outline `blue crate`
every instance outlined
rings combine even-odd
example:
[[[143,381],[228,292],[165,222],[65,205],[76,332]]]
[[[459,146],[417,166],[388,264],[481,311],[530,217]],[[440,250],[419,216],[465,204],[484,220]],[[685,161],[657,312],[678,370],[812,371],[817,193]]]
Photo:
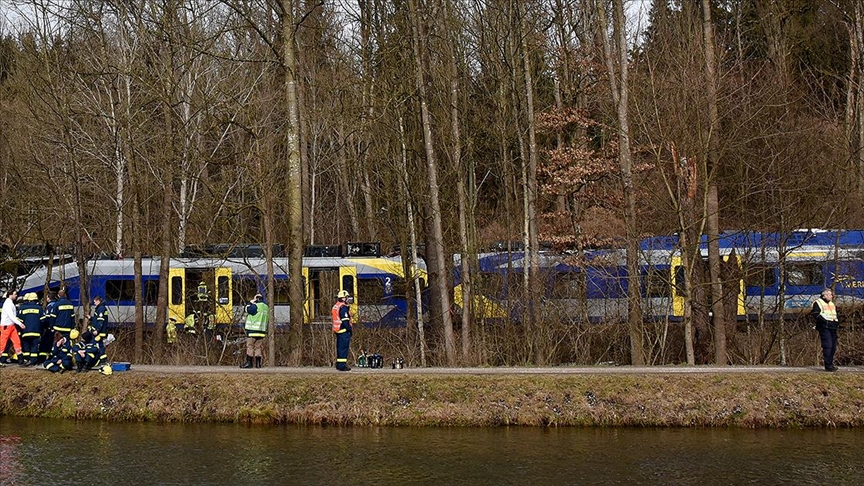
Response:
[[[127,362],[116,362],[111,364],[112,371],[116,372],[121,371],[126,371],[130,370],[131,366],[131,364]]]

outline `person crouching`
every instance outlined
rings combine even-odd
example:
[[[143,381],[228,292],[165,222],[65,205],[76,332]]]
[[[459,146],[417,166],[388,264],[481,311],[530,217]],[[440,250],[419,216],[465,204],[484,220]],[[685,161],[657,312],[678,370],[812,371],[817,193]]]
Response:
[[[61,332],[55,332],[54,339],[54,345],[49,359],[45,361],[44,366],[48,371],[61,373],[72,369],[74,364],[73,353],[73,345],[72,341],[79,337],[79,332],[73,329],[70,333],[68,340]]]
[[[101,363],[102,348],[98,341],[96,341],[94,333],[89,330],[81,334],[81,341],[76,344],[73,348],[73,353],[76,364],[76,372],[85,372],[92,369]]]

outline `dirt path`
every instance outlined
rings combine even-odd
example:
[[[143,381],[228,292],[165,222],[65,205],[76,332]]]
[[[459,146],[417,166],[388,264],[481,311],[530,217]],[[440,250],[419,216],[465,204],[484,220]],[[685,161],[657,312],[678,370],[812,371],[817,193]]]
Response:
[[[618,366],[593,366],[591,367],[552,367],[544,368],[506,367],[471,368],[406,368],[395,370],[388,367],[378,369],[354,368],[345,375],[361,374],[440,375],[529,375],[534,374],[547,375],[634,374],[713,374],[768,373],[796,374],[805,373],[826,373],[819,367],[745,366],[668,366],[646,367]],[[196,374],[219,373],[311,374],[336,374],[341,373],[330,367],[266,367],[259,369],[242,369],[236,366],[186,366],[138,365],[132,364],[130,372],[162,373],[192,373]],[[841,367],[838,373],[864,373],[864,367]]]

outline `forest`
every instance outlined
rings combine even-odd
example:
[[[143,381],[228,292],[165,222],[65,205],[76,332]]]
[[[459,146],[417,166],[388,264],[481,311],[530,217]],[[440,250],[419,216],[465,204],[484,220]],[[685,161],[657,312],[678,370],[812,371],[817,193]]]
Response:
[[[724,277],[716,236],[724,230],[789,232],[799,228],[861,228],[864,214],[864,2],[860,0],[654,0],[639,17],[637,6],[623,0],[336,0],[0,0],[0,242],[7,251],[28,243],[73,249],[80,264],[94,255],[140,259],[148,255],[176,256],[192,245],[235,244],[285,245],[295,275],[305,246],[379,240],[384,248],[421,249],[429,274],[430,303],[424,333],[410,328],[361,337],[437,365],[741,363],[778,362],[777,335],[791,332],[781,324],[744,329],[724,317]],[[685,324],[649,323],[641,316],[639,286],[630,284],[627,322],[572,325],[533,315],[520,324],[488,326],[452,303],[452,255],[476,255],[499,241],[519,243],[533,263],[542,245],[578,256],[584,249],[612,247],[627,251],[628,278],[634,278],[639,239],[650,236],[679,234],[683,255],[691,255],[703,235],[710,241],[707,261],[686,257],[689,309]],[[309,330],[295,326],[270,349],[269,362],[300,364],[314,360]],[[136,359],[164,360],[161,311],[152,336],[136,325],[134,351]],[[812,363],[816,348],[800,334],[796,362]],[[524,299],[532,299],[536,274],[528,265]],[[292,279],[292,303],[303,299],[299,279]],[[302,322],[302,305],[291,306],[291,322]],[[164,307],[168,283],[161,282],[159,310]],[[462,258],[463,275],[471,276],[471,258]],[[712,312],[711,326],[693,321]]]

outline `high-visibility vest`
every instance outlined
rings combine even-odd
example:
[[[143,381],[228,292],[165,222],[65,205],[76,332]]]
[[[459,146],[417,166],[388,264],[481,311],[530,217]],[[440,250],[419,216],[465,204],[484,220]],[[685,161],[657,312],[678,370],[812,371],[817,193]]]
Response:
[[[342,329],[342,319],[340,316],[340,311],[342,307],[346,305],[344,301],[337,301],[334,305],[331,310],[332,322],[333,331],[336,333],[342,333],[347,332],[347,329]]]
[[[824,301],[821,297],[816,301],[819,306],[820,310],[820,315],[825,321],[832,322],[837,322],[837,316],[836,307],[833,301],[829,302]]]
[[[259,302],[255,304],[256,308],[255,314],[248,314],[246,319],[245,328],[249,337],[258,338],[262,338],[266,336],[269,314],[269,308],[266,303]]]

